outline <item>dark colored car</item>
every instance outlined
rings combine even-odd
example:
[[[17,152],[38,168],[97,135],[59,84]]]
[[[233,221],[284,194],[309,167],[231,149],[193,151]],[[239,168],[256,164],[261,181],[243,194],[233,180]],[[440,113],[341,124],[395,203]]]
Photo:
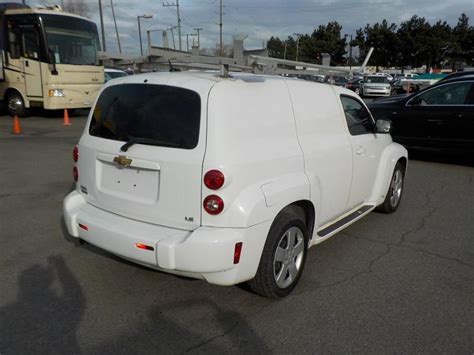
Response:
[[[460,71],[452,73],[446,76],[442,79],[439,81],[444,81],[449,80],[456,79],[469,76],[470,77],[474,77],[474,70],[470,70],[468,71]]]
[[[347,84],[348,80],[347,78],[340,76],[327,76],[324,82],[334,85],[339,86],[344,86]]]
[[[396,79],[391,82],[391,95],[396,95],[407,94],[408,89],[408,93],[412,93],[417,92],[420,90],[420,85],[417,84],[413,82],[405,82],[401,80],[403,79]]]
[[[361,78],[351,79],[346,85],[346,88],[351,90],[355,92],[356,94],[360,95],[360,86],[363,79]]]
[[[407,147],[428,150],[440,150],[461,152],[465,154],[474,152],[474,77],[467,77],[458,79],[450,80],[437,83],[419,92],[408,95],[393,96],[389,98],[377,99],[368,105],[375,119],[390,119],[393,123],[392,135],[395,141],[401,143]]]

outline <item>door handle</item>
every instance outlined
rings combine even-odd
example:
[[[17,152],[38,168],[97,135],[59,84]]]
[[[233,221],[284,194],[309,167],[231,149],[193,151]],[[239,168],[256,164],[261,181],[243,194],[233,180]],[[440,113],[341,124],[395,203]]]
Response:
[[[462,118],[463,116],[463,114],[459,114],[458,113],[457,118]]]
[[[29,67],[29,63],[28,60],[25,60],[25,66],[28,67]]]
[[[430,122],[435,123],[440,123],[443,121],[440,119],[429,119],[426,121]]]
[[[365,149],[363,146],[360,146],[356,148],[355,152],[357,155],[361,155],[361,154],[365,153],[366,150]]]

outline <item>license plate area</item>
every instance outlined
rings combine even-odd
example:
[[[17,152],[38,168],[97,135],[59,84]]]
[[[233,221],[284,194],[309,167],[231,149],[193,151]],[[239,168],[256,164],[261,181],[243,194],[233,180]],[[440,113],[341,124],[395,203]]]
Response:
[[[131,166],[123,167],[113,163],[101,160],[97,160],[98,186],[98,190],[105,194],[132,201],[148,204],[153,204],[157,203],[159,196],[159,191],[160,171],[158,170],[144,168]]]

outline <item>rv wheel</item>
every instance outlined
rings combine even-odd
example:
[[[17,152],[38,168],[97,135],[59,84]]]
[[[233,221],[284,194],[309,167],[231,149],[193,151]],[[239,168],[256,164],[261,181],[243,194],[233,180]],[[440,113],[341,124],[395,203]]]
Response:
[[[7,94],[5,102],[6,102],[6,108],[7,112],[10,116],[14,116],[16,115],[20,117],[24,117],[28,115],[29,114],[29,110],[25,107],[25,105],[24,101],[22,97],[19,93],[15,91],[11,91],[11,92]]]

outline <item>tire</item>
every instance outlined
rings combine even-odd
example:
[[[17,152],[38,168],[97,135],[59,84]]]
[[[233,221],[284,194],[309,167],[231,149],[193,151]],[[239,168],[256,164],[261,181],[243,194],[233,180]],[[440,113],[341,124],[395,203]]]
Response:
[[[17,115],[19,117],[25,117],[29,115],[29,109],[26,108],[25,105],[23,98],[17,91],[11,91],[6,95],[5,102],[5,107],[8,114],[13,117],[13,116]]]
[[[376,211],[383,213],[391,213],[395,212],[398,208],[403,194],[404,182],[404,176],[405,172],[403,167],[401,163],[397,162],[393,172],[392,177],[390,181],[390,185],[388,190],[384,201],[381,205],[377,206]]]
[[[274,298],[282,298],[288,295],[294,289],[302,274],[307,254],[308,240],[307,230],[304,220],[304,213],[301,208],[292,206],[285,209],[277,216],[270,229],[255,278],[247,283],[250,289],[255,293],[265,297]]]

